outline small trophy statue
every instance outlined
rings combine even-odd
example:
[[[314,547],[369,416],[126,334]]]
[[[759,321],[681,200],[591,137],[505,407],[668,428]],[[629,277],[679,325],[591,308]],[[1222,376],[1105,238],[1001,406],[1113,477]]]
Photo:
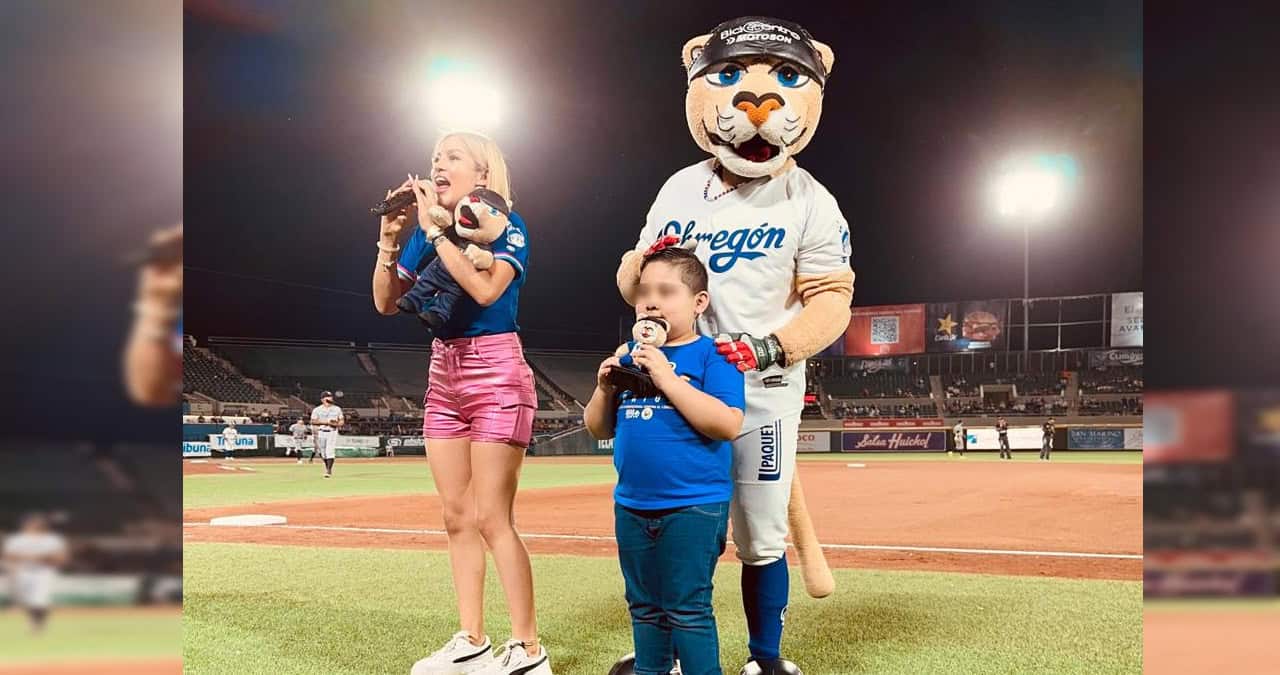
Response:
[[[636,398],[648,398],[658,396],[660,392],[645,369],[634,362],[630,351],[624,343],[614,354],[620,357],[621,366],[616,366],[611,369],[609,379],[619,392],[628,391]],[[644,344],[660,347],[666,342],[669,325],[664,319],[641,316],[633,327],[632,333],[636,346]]]

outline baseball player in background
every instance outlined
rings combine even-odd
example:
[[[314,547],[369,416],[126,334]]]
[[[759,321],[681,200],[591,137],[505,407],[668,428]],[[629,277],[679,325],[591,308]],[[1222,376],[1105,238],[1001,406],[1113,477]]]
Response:
[[[1042,424],[1042,449],[1040,455],[1041,460],[1049,461],[1053,445],[1053,438],[1055,430],[1055,420],[1050,418]]]
[[[1008,435],[1008,423],[1002,415],[997,421],[996,428],[998,435],[1000,454],[1000,459],[1012,459]]]
[[[28,615],[32,632],[39,633],[43,631],[46,622],[59,567],[65,565],[69,558],[67,545],[63,537],[51,531],[48,520],[42,515],[36,514],[24,519],[20,531],[6,539],[3,547],[2,560],[9,574],[11,594],[16,605],[24,609]]]
[[[224,441],[224,456],[226,460],[234,460],[234,449],[239,435],[234,423],[229,420],[221,433]]]
[[[953,437],[955,450],[959,452],[962,458],[967,447],[967,429],[964,425],[963,420],[958,420],[953,427]]]
[[[311,422],[315,429],[315,440],[316,452],[320,454],[326,467],[324,478],[331,478],[335,457],[336,445],[339,430],[345,421],[343,415],[342,409],[333,403],[333,393],[329,391],[323,391],[321,397],[322,403],[313,410],[311,416]]]
[[[289,428],[293,441],[293,451],[296,453],[298,465],[302,463],[302,459],[303,445],[308,431],[308,427],[305,423],[303,418],[299,417],[295,423]],[[286,456],[288,456],[288,450],[286,450]]]

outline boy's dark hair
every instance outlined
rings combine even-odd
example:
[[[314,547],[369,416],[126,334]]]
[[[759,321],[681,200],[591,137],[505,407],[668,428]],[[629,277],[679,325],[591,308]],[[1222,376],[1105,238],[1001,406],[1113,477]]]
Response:
[[[681,280],[695,294],[708,291],[708,277],[705,266],[691,250],[675,247],[667,247],[645,257],[641,264],[640,273],[652,262],[662,262],[677,268],[680,273]]]

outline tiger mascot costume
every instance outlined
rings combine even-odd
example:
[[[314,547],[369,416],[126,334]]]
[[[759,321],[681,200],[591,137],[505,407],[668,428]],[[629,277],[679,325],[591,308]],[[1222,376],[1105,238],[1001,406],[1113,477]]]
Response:
[[[840,338],[848,326],[853,289],[849,228],[833,196],[793,159],[812,139],[821,116],[823,90],[835,60],[832,50],[793,22],[752,15],[727,21],[684,44],[682,58],[688,77],[685,117],[695,142],[713,157],[681,170],[667,180],[654,201],[635,247],[623,256],[616,275],[620,292],[631,305],[643,256],[667,246],[691,247],[708,268],[711,305],[698,324],[701,333],[716,336],[719,352],[746,373],[746,409],[742,434],[733,442],[735,491],[731,512],[733,538],[741,564],[743,606],[749,629],[749,659],[741,675],[793,674],[801,671],[779,653],[790,586],[785,539],[791,526],[809,593],[817,598],[831,593],[833,582],[813,535],[794,468],[805,386],[805,360]]]

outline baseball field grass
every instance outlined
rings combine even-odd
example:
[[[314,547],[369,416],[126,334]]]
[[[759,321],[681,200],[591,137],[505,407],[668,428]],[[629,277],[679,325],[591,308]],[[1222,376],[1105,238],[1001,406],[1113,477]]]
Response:
[[[25,616],[14,609],[0,612],[0,674],[8,667],[16,664],[148,659],[157,658],[177,658],[184,633],[180,611],[176,608],[160,611],[117,609],[54,609],[44,634],[31,636]]]
[[[435,494],[435,489],[425,457],[399,459],[393,462],[373,460],[338,460],[335,466],[335,480],[327,481],[316,480],[323,471],[321,463],[298,465],[294,462],[240,462],[239,467],[253,470],[184,476],[183,503],[185,509],[304,499],[401,494]],[[606,463],[586,464],[527,464],[521,478],[521,489],[609,483],[617,479],[611,464]]]
[[[837,569],[838,592],[828,599],[812,600],[794,583],[784,650],[811,675],[858,673],[1073,673],[1141,673],[1141,583],[1135,582]],[[447,556],[441,552],[310,548],[230,544],[188,544],[185,548],[185,671],[203,674],[353,674],[407,673],[413,662],[445,641],[456,628]],[[565,675],[604,675],[617,656],[631,650],[630,629],[616,560],[543,554],[533,560],[541,635],[548,645],[556,672]],[[741,615],[738,564],[721,564],[715,581],[724,673],[736,673],[745,658],[745,625]],[[510,627],[492,567],[486,597],[487,631],[496,639],[506,638]]]
[[[418,550],[387,542],[354,547],[318,536],[305,546],[282,545],[274,539],[237,543],[237,529],[223,530],[229,538],[210,541],[196,513],[184,549],[184,671],[196,674],[404,674],[416,660],[441,644],[457,629],[447,554],[440,549]],[[795,567],[784,652],[812,675],[871,673],[1141,673],[1143,591],[1138,580],[855,568],[835,568],[838,590],[832,597],[816,601],[805,595]],[[565,554],[560,551],[533,555],[540,629],[559,675],[604,675],[618,656],[631,650],[630,629],[616,557]],[[321,480],[319,466],[267,460],[237,462],[237,470],[183,476],[186,508],[245,506],[289,500],[328,504],[340,520],[343,501],[330,498],[426,494],[434,491],[424,458],[338,461],[334,480]],[[724,673],[735,675],[746,658],[746,630],[740,607],[739,565],[726,561],[717,571],[715,604],[719,622]],[[520,489],[612,484],[615,475],[607,457],[540,460],[525,465]],[[939,453],[908,455],[861,454],[805,456],[807,462],[929,462],[934,471],[954,464],[962,477],[966,463],[998,461],[994,452],[948,457]],[[486,599],[487,632],[496,640],[506,639],[510,630],[496,576],[491,566]],[[1140,464],[1140,453],[1061,453],[1054,461]],[[1098,541],[1098,550],[1125,550],[1120,542]],[[1014,463],[1035,463],[1035,453],[1020,453]],[[891,473],[857,474],[859,480],[879,480]]]

